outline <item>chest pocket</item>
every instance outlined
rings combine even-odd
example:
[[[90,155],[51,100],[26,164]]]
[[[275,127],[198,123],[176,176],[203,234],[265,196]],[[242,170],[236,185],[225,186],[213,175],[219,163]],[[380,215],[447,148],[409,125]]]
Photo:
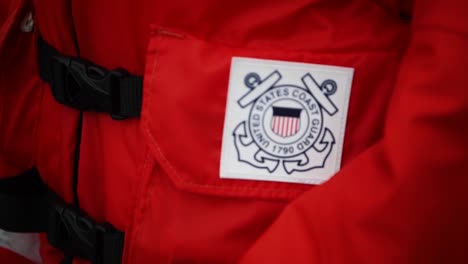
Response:
[[[142,129],[153,155],[170,177],[177,188],[191,192],[232,197],[250,197],[287,200],[291,199],[314,186],[306,184],[254,180],[239,180],[242,176],[226,179],[220,177],[220,164],[228,90],[231,71],[231,64],[233,57],[239,57],[343,66],[358,69],[366,69],[366,75],[361,71],[354,74],[353,93],[364,93],[383,102],[391,86],[390,82],[376,80],[373,89],[367,80],[369,75],[390,68],[394,71],[397,61],[391,53],[371,53],[361,52],[337,53],[298,51],[292,50],[287,51],[270,48],[262,49],[239,47],[205,41],[185,33],[153,28],[148,50],[144,82],[144,90],[142,116]],[[361,103],[364,97],[351,100],[348,122],[354,124],[347,127],[346,134],[350,140],[345,140],[343,153],[345,161],[349,158],[349,154],[368,145],[370,140],[363,144],[355,140],[360,114],[366,109],[354,106]],[[375,134],[371,127],[366,136]],[[283,136],[284,132],[276,130],[277,136]],[[373,121],[372,125],[362,123],[368,128],[377,124]],[[289,134],[297,132],[292,125]],[[239,162],[233,159],[224,162]]]

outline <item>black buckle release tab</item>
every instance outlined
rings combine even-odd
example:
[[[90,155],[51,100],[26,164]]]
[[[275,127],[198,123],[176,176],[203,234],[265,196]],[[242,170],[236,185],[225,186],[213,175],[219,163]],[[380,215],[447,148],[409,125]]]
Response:
[[[103,255],[104,236],[108,234],[113,234],[119,232],[108,224],[97,224],[90,218],[83,213],[72,207],[58,202],[51,210],[49,225],[47,236],[49,243],[53,246],[61,250],[67,256],[76,256],[81,258],[90,260],[93,263],[103,263],[104,256]]]
[[[6,231],[24,233],[45,233],[51,245],[62,251],[65,255],[67,260],[77,257],[88,260],[93,264],[121,264],[124,246],[125,234],[108,223],[98,223],[77,207],[67,204],[52,190],[43,181],[37,169],[33,168],[19,175],[0,179],[0,212],[0,228]]]
[[[106,112],[110,114],[114,119],[122,119],[140,116],[142,106],[143,86],[143,77],[132,75],[123,69],[108,70],[89,61],[80,58],[63,56],[53,47],[39,37],[38,48],[38,53],[39,71],[41,79],[49,83],[54,97],[58,102],[67,106],[83,111]]]
[[[120,114],[120,80],[129,75],[125,70],[119,69],[109,71],[103,68],[81,59],[58,56],[53,56],[51,62],[51,69],[52,75],[51,86],[53,95],[56,100],[61,103],[83,111],[109,112],[114,119],[123,119],[126,117]]]

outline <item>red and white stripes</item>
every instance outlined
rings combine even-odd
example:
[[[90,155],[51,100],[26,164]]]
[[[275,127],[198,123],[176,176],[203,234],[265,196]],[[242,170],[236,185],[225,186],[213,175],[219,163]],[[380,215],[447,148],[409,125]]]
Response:
[[[276,134],[282,137],[289,137],[294,135],[298,132],[299,128],[299,119],[295,117],[277,116],[273,116],[271,126],[272,131]]]

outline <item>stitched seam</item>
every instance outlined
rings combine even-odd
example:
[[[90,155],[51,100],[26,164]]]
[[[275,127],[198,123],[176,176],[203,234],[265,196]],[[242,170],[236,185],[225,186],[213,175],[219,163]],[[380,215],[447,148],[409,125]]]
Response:
[[[134,193],[132,199],[134,199],[134,202],[130,210],[127,211],[127,215],[128,219],[130,219],[128,223],[124,228],[125,229],[129,229],[133,222],[133,220],[137,210],[139,198],[141,196],[142,192],[139,191],[143,189],[144,189],[145,182],[144,173],[146,172],[145,170],[148,165],[149,161],[151,157],[151,153],[147,147],[145,154],[144,155],[143,161],[140,165],[135,171],[138,175],[143,175],[143,176],[140,181],[137,181],[137,183],[134,189]]]
[[[142,226],[140,219],[144,214],[144,212],[149,202],[150,192],[150,188],[152,187],[151,174],[153,170],[148,168],[152,167],[151,164],[151,154],[149,150],[148,150],[145,156],[145,160],[141,170],[144,177],[142,180],[141,186],[135,191],[140,192],[141,190],[141,195],[136,194],[138,197],[135,203],[132,222],[129,224],[132,225],[133,223],[133,231],[127,241],[128,245],[126,260],[129,260],[124,263],[136,263],[137,254],[132,254],[137,251],[135,250],[136,245],[135,240],[141,232]],[[131,258],[134,261],[130,261]],[[138,202],[141,201],[141,203]]]
[[[141,187],[143,197],[139,198],[138,200],[142,199],[141,208],[139,208],[138,203],[135,207],[134,230],[133,235],[128,243],[130,243],[129,248],[128,255],[129,253],[128,259],[133,261],[127,263],[137,263],[137,254],[132,254],[132,252],[136,252],[135,245],[135,241],[138,236],[142,230],[142,226],[140,219],[144,214],[145,209],[149,206],[149,199],[150,199],[154,182],[151,176],[153,169],[149,169],[149,164],[152,156],[150,147],[147,153],[147,158],[146,160],[148,164],[147,166],[144,166],[143,172],[146,174]],[[156,51],[154,55],[150,78],[148,82],[150,87],[153,82],[155,74],[155,70],[157,65],[159,61],[159,52]],[[150,89],[146,91],[148,95],[148,103],[151,101],[151,95],[152,91]],[[147,106],[142,110],[146,112],[146,111]],[[154,161],[152,166],[154,168]],[[147,186],[145,189],[145,185]]]
[[[218,189],[235,190],[247,190],[256,191],[260,190],[265,191],[273,191],[278,192],[276,191],[291,192],[298,192],[294,190],[290,190],[282,188],[258,188],[252,187],[230,186],[217,185],[207,184],[201,184],[193,182],[181,176],[174,167],[171,163],[166,157],[161,150],[161,149],[155,139],[150,130],[146,129],[147,133],[149,133],[150,138],[153,145],[158,154],[163,161],[170,170],[181,182],[189,185],[195,187],[210,188],[214,187]]]
[[[284,192],[283,193],[290,196],[300,191],[294,190],[282,188],[267,188],[251,187],[229,186],[206,184],[201,184],[190,181],[190,179],[182,177],[163,153],[149,126],[145,125],[145,130],[154,148],[157,152],[159,156],[166,165],[173,175],[177,177],[177,180],[183,184],[186,184],[190,186],[199,188],[212,189],[214,188],[224,190],[233,190],[256,191]],[[158,70],[156,60],[159,60],[160,53],[156,52],[155,62],[153,64],[153,68],[151,74],[150,80],[147,88],[148,92],[147,105],[151,105],[153,99],[152,94],[152,90],[151,88],[154,81],[158,76],[156,73]],[[155,37],[165,41],[166,38],[160,36]],[[160,47],[162,42],[155,44]],[[145,124],[150,122],[149,117],[145,123]]]
[[[352,54],[387,54],[400,53],[401,51],[400,49],[390,50],[356,50],[340,49],[334,50],[318,49],[314,50],[308,49],[300,49],[290,48],[282,46],[271,46],[266,43],[262,43],[262,47],[252,47],[244,45],[237,45],[221,40],[206,39],[196,35],[196,34],[186,32],[182,30],[177,30],[164,27],[160,27],[165,31],[175,31],[177,35],[188,36],[194,40],[203,42],[209,45],[216,46],[220,46],[237,49],[249,51],[272,52],[276,52],[280,49],[282,53],[310,53],[322,55]]]

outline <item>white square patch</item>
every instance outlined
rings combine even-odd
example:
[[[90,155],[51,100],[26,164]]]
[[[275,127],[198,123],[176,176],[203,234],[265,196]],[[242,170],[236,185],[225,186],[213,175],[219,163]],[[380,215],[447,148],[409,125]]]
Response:
[[[232,59],[222,145],[220,174],[222,178],[258,180],[314,184],[319,184],[329,179],[340,169],[345,127],[353,73],[353,68],[339,67],[313,64],[234,57]]]

